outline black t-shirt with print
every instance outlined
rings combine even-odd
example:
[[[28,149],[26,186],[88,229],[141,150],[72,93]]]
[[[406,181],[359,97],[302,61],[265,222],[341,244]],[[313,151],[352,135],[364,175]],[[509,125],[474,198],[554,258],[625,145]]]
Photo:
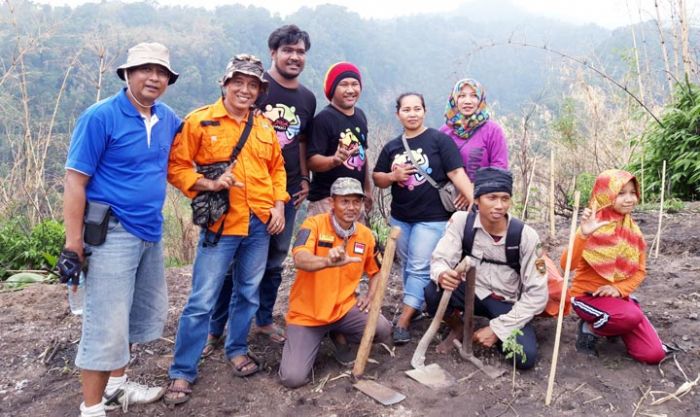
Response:
[[[286,88],[275,81],[269,73],[265,72],[264,77],[269,83],[269,88],[267,93],[258,104],[264,116],[269,119],[276,133],[285,162],[285,168],[287,175],[287,191],[293,191],[298,190],[301,179],[299,136],[305,134],[307,138],[316,108],[316,99],[312,92],[302,85],[295,89]]]
[[[401,183],[394,182],[391,186],[391,215],[398,220],[410,223],[448,220],[451,214],[445,210],[440,201],[439,192],[421,174],[417,173]],[[435,129],[429,128],[424,132],[413,138],[407,140],[409,146],[417,163],[427,173],[440,185],[448,180],[447,173],[455,169],[462,167],[463,163],[457,148],[451,138]],[[400,136],[387,143],[379,154],[374,171],[388,173],[392,172],[393,168],[400,164],[411,164],[411,160],[406,153]]]
[[[368,133],[367,120],[363,111],[356,107],[353,116],[345,115],[331,105],[328,105],[316,115],[312,124],[311,135],[307,150],[307,158],[314,155],[331,156],[335,154],[340,140],[354,154],[341,165],[325,172],[314,172],[308,197],[308,201],[316,201],[330,196],[330,187],[335,180],[340,177],[350,177],[358,179],[364,187],[364,180],[367,168],[367,137]]]

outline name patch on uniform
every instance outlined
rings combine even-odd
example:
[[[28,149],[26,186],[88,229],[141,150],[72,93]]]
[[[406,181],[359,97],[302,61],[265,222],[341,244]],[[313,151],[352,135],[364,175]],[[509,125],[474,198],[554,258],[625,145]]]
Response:
[[[357,254],[364,254],[365,252],[366,245],[363,243],[358,242],[354,243],[354,253]]]
[[[203,120],[199,122],[202,127],[213,126],[220,126],[220,121],[214,120]]]
[[[335,236],[328,234],[321,233],[319,237],[319,241],[322,242],[326,242],[333,243],[335,240]]]

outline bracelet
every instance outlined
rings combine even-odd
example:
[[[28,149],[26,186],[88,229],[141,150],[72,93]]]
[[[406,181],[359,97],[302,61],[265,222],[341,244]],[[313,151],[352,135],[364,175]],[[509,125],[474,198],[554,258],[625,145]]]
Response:
[[[300,175],[300,180],[303,181],[305,181],[310,184],[311,181],[309,176],[303,175],[301,177]]]

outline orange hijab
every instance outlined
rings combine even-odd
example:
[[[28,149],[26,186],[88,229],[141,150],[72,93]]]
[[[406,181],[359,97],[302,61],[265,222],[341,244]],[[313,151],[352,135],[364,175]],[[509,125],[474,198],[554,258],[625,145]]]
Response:
[[[596,230],[588,239],[582,255],[585,260],[597,273],[610,282],[617,282],[631,277],[640,267],[640,259],[646,248],[645,240],[638,226],[629,214],[624,215],[615,211],[612,206],[618,194],[628,182],[633,181],[637,196],[640,195],[638,182],[634,176],[628,172],[615,169],[603,171],[596,179],[589,203],[592,207],[596,202],[598,209],[596,216],[599,221],[610,221],[610,223]]]

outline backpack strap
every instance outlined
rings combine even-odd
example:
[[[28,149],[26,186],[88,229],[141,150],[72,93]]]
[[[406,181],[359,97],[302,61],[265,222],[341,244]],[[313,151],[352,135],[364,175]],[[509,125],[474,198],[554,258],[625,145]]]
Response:
[[[505,243],[506,259],[506,263],[519,274],[521,269],[520,260],[520,248],[521,238],[524,227],[524,222],[514,217],[511,217],[507,232]]]
[[[475,235],[474,225],[477,212],[471,210],[468,215],[463,234],[462,245],[462,258],[468,255],[471,256]]]
[[[483,258],[479,261],[483,262],[508,266],[515,270],[519,275],[520,271],[520,249],[521,237],[524,227],[524,223],[517,218],[511,217],[508,227],[505,242],[506,262]],[[472,256],[472,251],[476,232],[474,226],[475,220],[477,213],[473,211],[468,214],[463,234],[462,243],[462,258],[467,255]]]

